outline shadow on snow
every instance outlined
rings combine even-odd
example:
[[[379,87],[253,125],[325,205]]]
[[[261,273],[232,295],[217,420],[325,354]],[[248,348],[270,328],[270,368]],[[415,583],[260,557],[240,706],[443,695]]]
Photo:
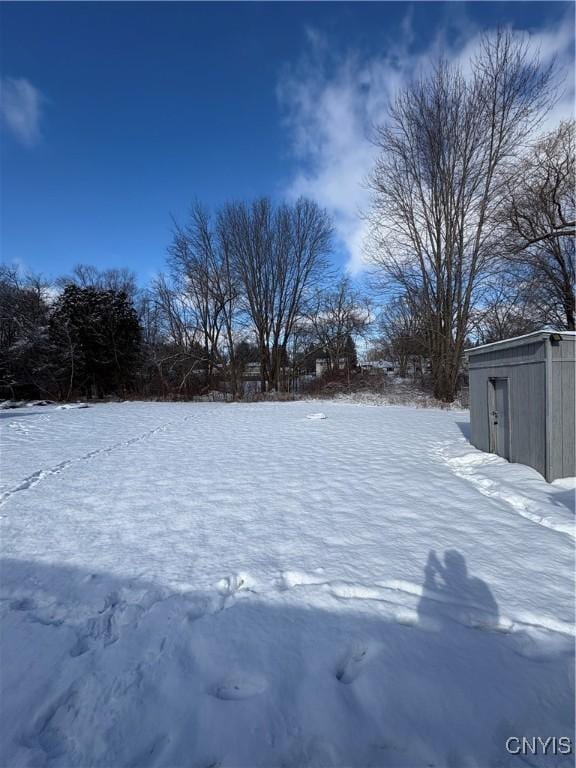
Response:
[[[458,421],[460,422],[456,422],[456,425],[459,429],[466,440],[470,442],[471,440],[471,429],[469,421],[464,422]]]
[[[5,559],[1,565],[3,630],[2,647],[2,765],[62,768],[105,766],[112,768],[263,766],[385,766],[405,768],[519,765],[522,759],[505,753],[505,740],[511,736],[573,736],[572,645],[558,645],[554,633],[499,632],[499,609],[488,585],[468,572],[465,557],[454,549],[440,557],[432,550],[424,567],[421,597],[415,611],[390,613],[398,603],[382,601],[381,610],[373,600],[362,604],[371,610],[350,611],[351,603],[319,593],[329,608],[318,608],[300,592],[302,607],[290,603],[292,592],[280,592],[272,604],[259,599],[257,585],[243,590],[242,580],[231,580],[228,588],[207,592],[170,590],[140,578],[128,579],[82,569]],[[529,765],[549,765],[548,758],[532,756]]]

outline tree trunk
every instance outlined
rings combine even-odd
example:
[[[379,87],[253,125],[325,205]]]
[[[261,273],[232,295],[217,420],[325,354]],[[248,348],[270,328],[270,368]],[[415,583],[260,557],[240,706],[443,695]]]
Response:
[[[570,285],[566,293],[565,302],[566,326],[568,331],[572,331],[576,330],[575,318],[576,312],[576,298]]]

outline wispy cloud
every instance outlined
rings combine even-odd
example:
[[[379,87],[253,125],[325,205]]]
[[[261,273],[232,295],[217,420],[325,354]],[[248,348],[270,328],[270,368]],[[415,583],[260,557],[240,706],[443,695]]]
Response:
[[[16,140],[28,147],[35,145],[40,139],[40,125],[42,114],[42,105],[44,100],[40,91],[25,78],[18,78],[2,77],[0,81],[0,113],[1,121],[12,134]]]
[[[289,196],[306,195],[316,200],[332,214],[337,235],[348,254],[347,268],[354,275],[366,267],[362,249],[367,227],[359,213],[367,209],[370,194],[365,181],[375,161],[376,150],[369,138],[373,126],[385,121],[389,104],[401,88],[413,77],[426,69],[431,61],[441,56],[460,65],[466,74],[471,58],[479,48],[481,31],[462,18],[459,30],[440,31],[427,50],[415,52],[412,11],[408,11],[403,22],[401,40],[390,44],[384,55],[365,59],[353,50],[336,57],[329,40],[314,30],[307,30],[307,49],[299,61],[284,70],[278,85],[278,95],[297,169],[285,190]],[[574,92],[572,23],[568,22],[532,33],[526,32],[530,48],[539,51],[542,60],[547,62],[555,58],[559,71],[565,74],[561,98],[543,125],[544,130],[552,128],[559,120],[572,116]]]

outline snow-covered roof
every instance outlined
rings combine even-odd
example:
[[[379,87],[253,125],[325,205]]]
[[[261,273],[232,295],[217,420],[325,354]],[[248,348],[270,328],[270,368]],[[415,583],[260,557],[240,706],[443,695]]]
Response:
[[[546,328],[526,334],[480,345],[478,346],[465,349],[465,353],[469,354],[481,350],[486,350],[495,347],[505,345],[515,346],[527,339],[532,339],[543,338],[552,334],[559,335],[564,338],[576,337],[576,331],[559,331],[552,328]]]

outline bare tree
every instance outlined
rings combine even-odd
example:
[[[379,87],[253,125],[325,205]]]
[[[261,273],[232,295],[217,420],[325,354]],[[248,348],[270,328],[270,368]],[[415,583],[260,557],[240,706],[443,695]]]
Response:
[[[176,345],[168,330],[171,324],[169,317],[173,307],[170,289],[161,275],[148,290],[143,291],[139,299],[137,310],[142,334],[143,360],[141,375],[142,394],[149,395],[153,394],[165,398],[171,394],[174,373],[180,362],[188,362],[189,353]],[[176,389],[181,391],[182,379],[176,384]]]
[[[505,264],[492,277],[483,294],[482,303],[471,312],[470,323],[470,332],[479,343],[489,343],[524,334],[533,331],[542,326],[542,305],[536,300],[537,288],[527,270],[505,268]]]
[[[392,361],[398,364],[398,372],[401,377],[407,377],[409,364],[414,363],[413,368],[422,371],[422,358],[426,353],[426,348],[421,319],[421,313],[414,305],[414,296],[399,296],[388,302],[383,309],[379,322],[382,335],[381,341],[388,351]]]
[[[232,268],[230,239],[225,218],[220,212],[214,221],[206,208],[196,202],[191,209],[189,219],[185,228],[175,225],[174,240],[169,250],[174,284],[189,308],[191,321],[200,337],[207,363],[206,373],[207,381],[211,381],[217,371],[225,373],[231,381],[234,396],[238,388],[238,375],[234,352],[235,340],[234,328],[238,306],[238,289],[237,280]]]
[[[507,258],[525,272],[527,267],[542,308],[547,308],[544,319],[548,322],[558,324],[568,330],[575,330],[576,301],[574,292],[575,272],[576,185],[575,168],[575,136],[576,124],[574,120],[562,122],[556,130],[542,137],[512,170],[507,181],[505,203],[502,210],[505,229],[504,240]]]
[[[198,203],[192,207],[189,220],[185,228],[180,228],[176,223],[172,243],[169,249],[171,270],[176,292],[180,295],[180,301],[187,305],[194,333],[200,336],[206,362],[206,381],[211,381],[218,358],[219,343],[222,326],[222,305],[214,290],[215,271],[217,270],[212,231],[210,232],[208,214]]]
[[[172,393],[180,396],[193,393],[196,388],[195,384],[206,369],[208,363],[201,335],[197,326],[194,308],[190,306],[189,296],[182,293],[169,282],[164,275],[160,275],[153,283],[151,294],[154,309],[157,339],[155,345],[149,349],[163,389],[163,396]]]
[[[372,319],[372,312],[369,300],[353,288],[349,277],[344,277],[331,289],[318,288],[309,301],[305,317],[311,330],[311,337],[317,352],[328,359],[328,369],[334,370],[340,367],[340,360],[347,357],[351,348],[351,342],[366,335]]]
[[[221,226],[226,232],[227,244],[242,294],[245,312],[250,319],[260,352],[261,380],[262,390],[279,388],[280,383],[280,370],[287,357],[288,345],[303,307],[305,298],[327,267],[326,258],[330,247],[331,227],[327,214],[312,201],[300,199],[293,205],[274,206],[269,199],[260,199],[251,204],[235,203],[227,206],[221,216]]]
[[[218,212],[216,226],[216,235],[219,251],[213,286],[216,298],[221,307],[225,352],[225,359],[233,397],[236,398],[241,392],[240,376],[241,370],[241,363],[237,358],[237,329],[239,314],[241,287],[234,266],[232,244],[226,224],[226,216],[222,210]]]
[[[56,283],[61,289],[70,284],[85,288],[90,287],[101,290],[123,291],[131,301],[135,301],[139,292],[135,273],[127,268],[112,268],[101,270],[92,265],[76,264],[70,275],[58,278]]]
[[[225,234],[229,252],[232,256],[234,272],[242,288],[242,308],[250,319],[259,350],[261,371],[261,388],[265,390],[270,377],[270,362],[269,351],[271,335],[271,318],[274,288],[274,276],[272,267],[274,250],[273,237],[273,213],[270,200],[262,199],[250,205],[243,203],[231,203],[220,212],[220,225]]]
[[[390,112],[388,123],[378,128],[374,139],[382,151],[370,178],[374,201],[368,216],[371,226],[370,251],[375,262],[407,296],[418,296],[422,312],[422,325],[429,357],[435,395],[448,403],[454,399],[461,359],[472,310],[479,297],[483,277],[495,254],[497,212],[503,197],[502,173],[533,129],[551,98],[551,69],[542,67],[537,59],[529,58],[527,46],[507,32],[499,32],[496,36],[483,38],[480,51],[472,63],[472,76],[466,79],[457,67],[441,61],[427,78],[414,81],[400,93]]]

